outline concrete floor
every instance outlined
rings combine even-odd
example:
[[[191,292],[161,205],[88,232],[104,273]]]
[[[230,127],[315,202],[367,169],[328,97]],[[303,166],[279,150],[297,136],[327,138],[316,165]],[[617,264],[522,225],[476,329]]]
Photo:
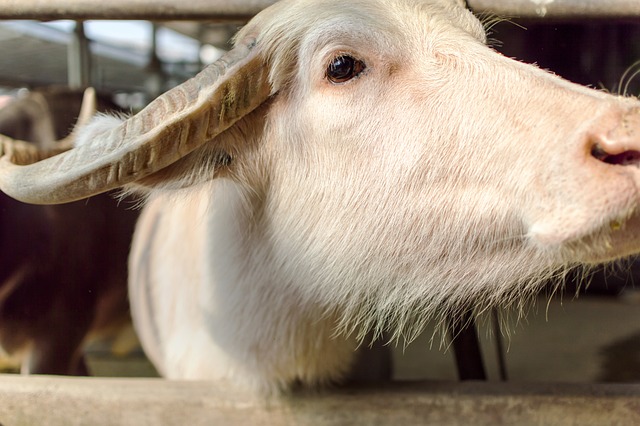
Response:
[[[526,318],[518,322],[510,320],[510,325],[504,332],[503,342],[505,350],[508,380],[520,382],[558,382],[581,383],[608,382],[640,382],[640,305],[635,294],[628,291],[621,297],[582,296],[578,299],[564,298],[555,298],[547,305],[547,299],[539,299],[537,305]],[[452,350],[437,350],[440,341],[437,337],[429,350],[431,333],[429,331],[403,351],[398,347],[394,352],[395,377],[399,379],[418,379],[455,380],[457,376],[454,366]],[[490,324],[478,325],[478,331],[489,380],[499,380],[495,341]]]
[[[576,383],[617,382],[640,382],[640,297],[640,293],[627,291],[622,297],[582,296],[578,299],[566,298],[555,298],[547,305],[547,299],[539,299],[537,305],[524,320],[510,322],[503,340],[505,350],[508,379],[515,382],[553,382]],[[438,335],[431,341],[433,330],[427,330],[423,335],[406,348],[392,346],[394,378],[398,380],[457,380],[452,348],[440,347],[441,339]],[[114,356],[102,345],[94,345],[88,352],[89,369],[97,376],[148,377],[158,376],[139,348],[124,356]],[[489,381],[499,380],[495,341],[490,322],[481,318],[477,328]]]

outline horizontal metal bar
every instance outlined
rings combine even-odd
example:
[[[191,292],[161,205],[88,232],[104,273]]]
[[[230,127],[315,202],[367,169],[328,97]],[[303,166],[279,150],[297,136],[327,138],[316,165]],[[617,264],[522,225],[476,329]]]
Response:
[[[166,0],[15,0],[3,0],[0,9],[0,19],[32,19],[45,21],[62,19],[83,20],[91,19],[100,20],[149,20],[156,21],[179,20],[204,20],[212,22],[242,22],[246,21],[263,9],[274,3],[277,0],[241,0],[237,1],[221,0],[190,0],[186,1]]]
[[[370,425],[394,424],[411,425],[435,424],[458,425],[531,425],[558,424],[569,425],[640,424],[640,385],[568,384],[466,382],[394,383],[381,388],[360,388],[304,393],[266,400],[235,392],[227,387],[218,388],[212,383],[195,381],[191,382],[147,379],[64,378],[60,377],[0,375],[0,423],[4,425],[91,425],[95,426],[200,425],[323,425],[365,424]]]
[[[79,20],[92,19],[119,19],[126,20],[139,19],[160,21],[175,20],[201,20],[213,22],[245,22],[261,10],[275,2],[275,0],[192,0],[180,2],[171,0],[3,0],[0,9],[0,19],[25,19],[46,20],[69,19]],[[640,18],[640,1],[636,0],[466,0],[470,8],[479,13],[493,13],[501,16],[527,18],[544,18],[564,19],[587,18]]]
[[[599,19],[616,18],[640,18],[640,1],[636,0],[467,0],[468,7],[477,12],[487,12],[505,17],[528,18],[547,18],[561,20],[565,19],[569,20],[595,18]]]

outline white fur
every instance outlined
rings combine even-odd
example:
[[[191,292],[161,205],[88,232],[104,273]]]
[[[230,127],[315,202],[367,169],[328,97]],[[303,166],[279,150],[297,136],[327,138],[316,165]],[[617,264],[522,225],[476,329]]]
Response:
[[[76,128],[77,136],[74,140],[74,146],[79,147],[91,143],[95,136],[115,128],[123,122],[125,118],[124,116],[116,116],[102,113],[98,113],[87,125]]]
[[[131,257],[131,302],[137,328],[148,354],[162,373],[171,378],[201,378],[264,390],[288,389],[298,381],[310,385],[336,380],[347,372],[359,341],[368,333],[392,332],[393,338],[411,340],[428,321],[442,321],[460,309],[482,311],[499,303],[520,310],[546,279],[580,263],[593,263],[622,257],[640,248],[640,222],[637,216],[639,169],[608,165],[591,157],[591,149],[625,119],[640,133],[640,125],[632,116],[638,103],[574,85],[531,66],[503,57],[486,46],[480,23],[458,1],[436,0],[309,1],[290,0],[279,3],[257,16],[240,34],[258,34],[257,46],[269,67],[275,96],[270,101],[188,158],[203,179],[192,187],[174,191],[152,189],[137,230]],[[350,53],[368,66],[360,76],[338,86],[326,80],[325,71],[333,56]],[[216,180],[207,156],[221,147],[233,154],[233,164]],[[638,149],[640,141],[628,132],[624,149]],[[609,223],[625,223],[625,232],[614,232]],[[94,129],[115,125],[102,118]],[[624,138],[610,141],[614,151]]]

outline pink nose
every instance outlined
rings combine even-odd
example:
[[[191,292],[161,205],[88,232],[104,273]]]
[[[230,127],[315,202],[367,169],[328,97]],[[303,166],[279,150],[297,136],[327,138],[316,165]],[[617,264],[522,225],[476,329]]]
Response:
[[[591,145],[591,153],[595,158],[608,164],[623,165],[631,165],[636,166],[640,165],[640,108],[636,107],[628,110],[624,113],[615,117],[607,117],[589,132],[589,141]]]

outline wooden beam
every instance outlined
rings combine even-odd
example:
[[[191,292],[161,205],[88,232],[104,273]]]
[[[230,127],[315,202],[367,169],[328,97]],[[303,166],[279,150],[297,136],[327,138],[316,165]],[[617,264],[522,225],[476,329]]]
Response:
[[[225,388],[216,388],[212,383],[195,381],[191,382],[148,379],[71,378],[37,376],[0,375],[0,425],[25,425],[71,426],[76,425],[111,426],[210,425],[271,425],[322,426],[355,424],[362,425],[415,425],[436,424],[476,426],[570,424],[583,426],[613,424],[640,424],[640,385],[568,384],[465,382],[398,383],[376,388],[367,387],[318,392],[304,392],[288,397],[260,399]]]

